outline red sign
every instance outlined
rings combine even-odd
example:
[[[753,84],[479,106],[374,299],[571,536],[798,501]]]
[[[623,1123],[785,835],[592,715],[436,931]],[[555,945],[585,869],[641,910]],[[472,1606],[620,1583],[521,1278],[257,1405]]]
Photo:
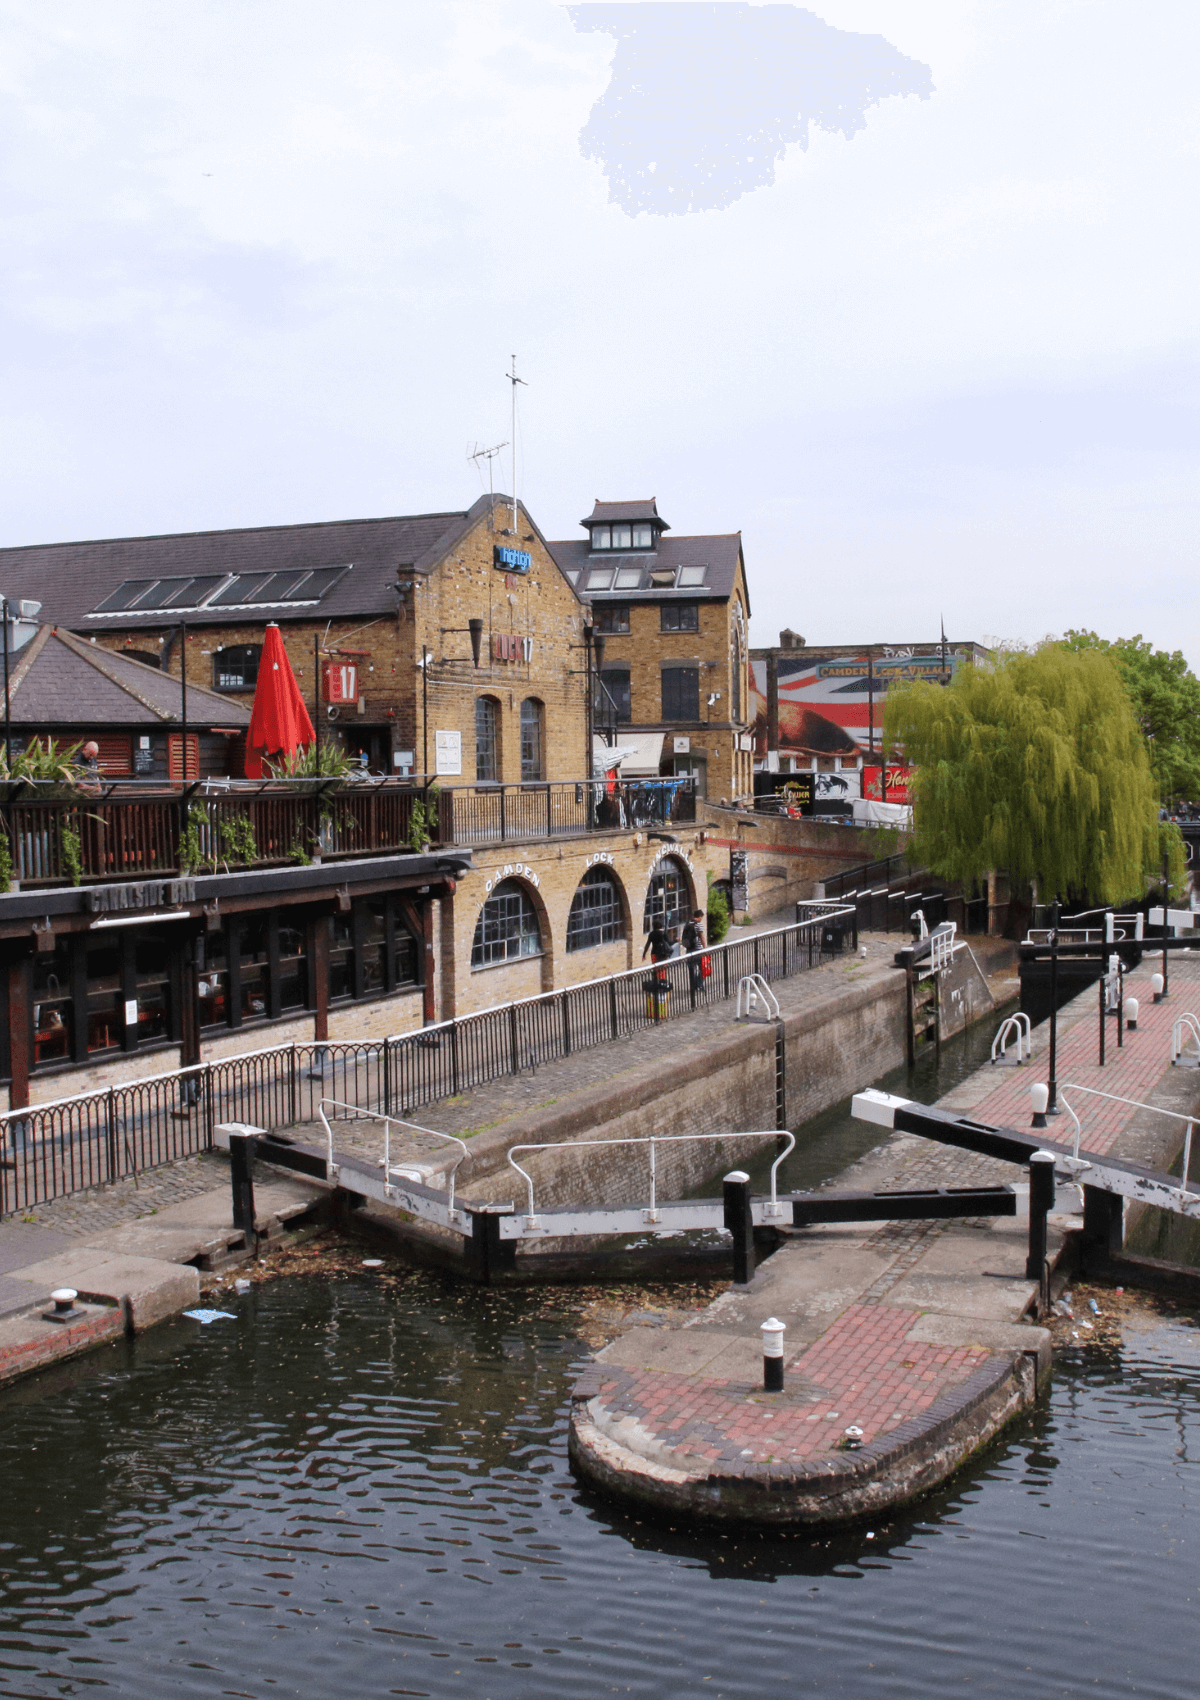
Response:
[[[908,786],[914,770],[906,767],[888,767],[886,797],[884,796],[880,781],[880,767],[863,767],[863,797],[872,800],[885,800],[890,803],[908,804],[910,800]]]
[[[511,663],[528,663],[532,660],[533,646],[532,638],[524,637],[511,633],[493,634],[493,657],[495,661]]]
[[[325,700],[332,704],[353,704],[358,702],[358,676],[357,663],[341,661],[328,663],[325,668]]]

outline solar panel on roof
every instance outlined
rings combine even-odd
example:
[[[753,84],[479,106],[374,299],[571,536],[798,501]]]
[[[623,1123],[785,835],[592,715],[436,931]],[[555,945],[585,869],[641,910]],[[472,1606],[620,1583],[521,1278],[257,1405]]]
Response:
[[[103,601],[97,607],[96,612],[120,611],[128,608],[142,595],[159,581],[149,579],[125,581]]]
[[[216,607],[243,604],[254,601],[256,592],[264,586],[274,575],[267,573],[249,575],[243,574],[235,577],[218,595],[211,599],[208,607]]]
[[[285,600],[315,600],[324,596],[348,569],[344,566],[313,569],[305,575],[292,589]]]

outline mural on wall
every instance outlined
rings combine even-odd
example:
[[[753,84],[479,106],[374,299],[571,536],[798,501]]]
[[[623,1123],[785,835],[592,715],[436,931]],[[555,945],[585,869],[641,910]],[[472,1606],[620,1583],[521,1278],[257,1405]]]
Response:
[[[960,663],[952,652],[943,660],[940,648],[928,653],[894,652],[876,656],[869,674],[867,656],[825,656],[807,651],[777,656],[779,752],[784,755],[853,759],[870,748],[870,726],[874,707],[875,747],[878,751],[888,686],[901,680],[922,679],[937,682]],[[764,757],[768,746],[767,661],[759,657],[751,662],[751,707],[754,715],[756,756]]]

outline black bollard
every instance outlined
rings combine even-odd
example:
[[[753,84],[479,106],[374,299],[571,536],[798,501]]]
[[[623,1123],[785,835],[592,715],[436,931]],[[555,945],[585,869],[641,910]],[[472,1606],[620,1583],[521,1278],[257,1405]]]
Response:
[[[243,1231],[247,1248],[252,1254],[257,1247],[253,1182],[253,1165],[255,1157],[256,1139],[254,1134],[230,1131],[229,1136],[233,1214],[233,1226]]]
[[[733,1237],[733,1283],[741,1285],[749,1284],[753,1278],[755,1267],[755,1257],[749,1176],[745,1172],[736,1170],[726,1175],[723,1182],[724,1224]]]
[[[1056,1193],[1054,1156],[1051,1152],[1040,1150],[1032,1153],[1029,1163],[1029,1233],[1026,1278],[1044,1280],[1048,1246],[1047,1217],[1054,1206]]]

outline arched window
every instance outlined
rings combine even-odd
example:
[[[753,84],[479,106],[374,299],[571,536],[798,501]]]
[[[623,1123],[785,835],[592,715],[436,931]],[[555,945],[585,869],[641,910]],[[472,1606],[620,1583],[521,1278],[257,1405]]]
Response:
[[[572,900],[567,926],[566,949],[571,952],[622,939],[626,936],[624,909],[617,881],[610,869],[602,864],[591,868],[583,877]]]
[[[495,782],[499,777],[499,705],[496,699],[491,697],[478,697],[475,706],[476,780],[484,782]]]
[[[688,918],[692,904],[688,879],[682,864],[672,857],[665,857],[656,867],[647,892],[643,922],[643,932],[648,934],[656,921],[667,931],[681,927]]]
[[[522,701],[520,711],[521,756],[521,781],[535,781],[544,779],[543,750],[543,705],[538,699],[528,698]]]
[[[218,650],[214,656],[214,685],[218,690],[229,691],[251,690],[256,687],[262,646],[257,644],[227,646]]]
[[[477,968],[540,954],[542,947],[537,913],[524,886],[518,880],[504,880],[497,885],[482,907],[475,931],[471,956],[471,967]]]

